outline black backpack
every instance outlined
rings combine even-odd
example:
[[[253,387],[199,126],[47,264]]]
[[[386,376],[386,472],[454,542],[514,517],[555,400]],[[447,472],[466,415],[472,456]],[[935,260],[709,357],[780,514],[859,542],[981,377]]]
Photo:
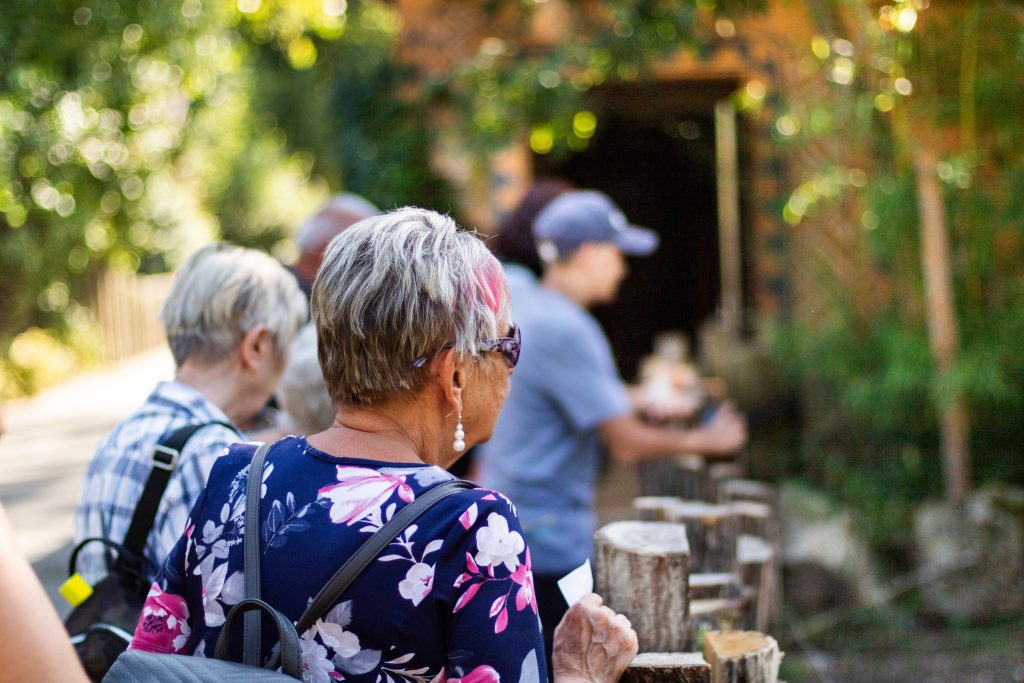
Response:
[[[217,423],[233,430],[230,424],[214,421],[184,426],[164,435],[154,448],[151,470],[123,541],[119,543],[107,538],[95,537],[86,538],[73,549],[69,562],[69,582],[85,583],[78,576],[76,580],[78,554],[87,544],[100,543],[116,553],[116,557],[106,576],[92,587],[91,595],[73,609],[65,621],[65,627],[71,635],[71,641],[86,672],[93,681],[100,681],[120,654],[125,651],[131,640],[150,586],[150,578],[158,569],[144,554],[145,545],[153,526],[158,507],[181,452],[192,435],[204,427]]]

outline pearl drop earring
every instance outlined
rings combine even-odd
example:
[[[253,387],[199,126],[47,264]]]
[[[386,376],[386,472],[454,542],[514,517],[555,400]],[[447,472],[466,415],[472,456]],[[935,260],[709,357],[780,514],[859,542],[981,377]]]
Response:
[[[465,438],[465,434],[461,420],[461,408],[458,414],[458,419],[454,435],[453,449],[457,452],[461,452],[465,450],[466,446],[464,439]]]

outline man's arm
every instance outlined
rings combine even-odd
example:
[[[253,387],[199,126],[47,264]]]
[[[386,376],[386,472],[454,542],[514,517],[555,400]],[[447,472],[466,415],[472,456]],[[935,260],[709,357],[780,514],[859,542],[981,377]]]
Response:
[[[646,424],[633,414],[620,415],[600,423],[599,432],[612,457],[626,463],[634,463],[672,455],[694,453],[712,457],[726,457],[744,445],[747,439],[745,419],[729,404],[723,404],[709,423],[696,428],[686,430],[653,426]]]

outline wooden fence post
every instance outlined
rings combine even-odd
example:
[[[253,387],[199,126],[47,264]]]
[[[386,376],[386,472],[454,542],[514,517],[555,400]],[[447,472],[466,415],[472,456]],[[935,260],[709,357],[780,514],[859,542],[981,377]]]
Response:
[[[625,615],[631,622],[638,635],[640,652],[684,652],[689,642],[688,618],[689,614],[688,581],[690,557],[685,526],[663,522],[621,521],[600,528],[595,535],[596,547],[595,567],[597,591],[609,607]]]

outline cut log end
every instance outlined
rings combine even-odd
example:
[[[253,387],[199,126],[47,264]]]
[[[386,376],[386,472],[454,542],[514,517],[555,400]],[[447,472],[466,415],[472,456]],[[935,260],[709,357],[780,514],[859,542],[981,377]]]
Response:
[[[710,667],[700,653],[668,653],[653,652],[640,654],[629,664],[619,683],[711,683]]]
[[[671,509],[681,500],[673,496],[643,496],[634,499],[633,506],[638,519],[645,521],[669,521],[671,514]]]
[[[778,674],[783,654],[774,638],[758,632],[748,631],[708,631],[704,638],[704,655],[712,671],[712,680],[716,683],[778,683]]]
[[[635,521],[620,521],[602,527],[597,533],[597,542],[604,542],[621,550],[634,554],[647,554],[659,556],[689,554],[689,548],[685,528],[678,524],[665,522]]]

